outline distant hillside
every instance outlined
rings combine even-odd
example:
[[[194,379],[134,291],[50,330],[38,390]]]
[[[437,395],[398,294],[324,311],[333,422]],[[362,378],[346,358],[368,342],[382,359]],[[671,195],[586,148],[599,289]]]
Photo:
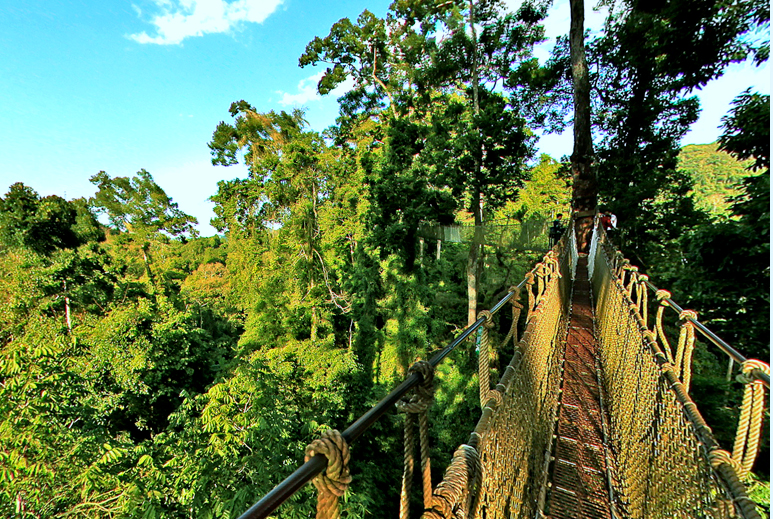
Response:
[[[746,168],[752,161],[739,162],[730,155],[717,149],[717,143],[698,145],[688,145],[683,148],[679,156],[679,169],[688,172],[695,182],[694,190],[696,202],[699,207],[715,215],[727,214],[730,204],[726,199],[739,194],[738,185],[743,178],[751,174]]]

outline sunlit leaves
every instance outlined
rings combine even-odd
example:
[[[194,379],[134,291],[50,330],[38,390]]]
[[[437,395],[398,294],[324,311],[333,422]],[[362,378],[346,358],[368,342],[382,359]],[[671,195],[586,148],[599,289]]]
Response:
[[[196,218],[182,212],[178,207],[155,182],[150,174],[143,169],[133,177],[111,177],[103,171],[91,177],[90,181],[99,188],[97,192],[89,201],[89,205],[97,212],[106,214],[112,227],[120,231],[130,231],[145,237],[154,233],[164,232],[172,236],[188,235],[196,237],[197,233],[194,226],[197,222]]]

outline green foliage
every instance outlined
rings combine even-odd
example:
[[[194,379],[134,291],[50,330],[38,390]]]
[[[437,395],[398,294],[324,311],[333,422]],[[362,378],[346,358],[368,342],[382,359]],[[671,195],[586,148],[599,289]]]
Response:
[[[770,169],[770,96],[752,92],[748,89],[734,99],[732,108],[729,114],[723,117],[723,127],[724,131],[720,138],[720,147],[741,161],[753,158],[754,162],[750,169],[755,171],[761,169]]]
[[[80,200],[69,202],[55,195],[42,198],[31,188],[21,183],[14,183],[4,197],[0,199],[0,241],[6,248],[23,247],[40,254],[46,255],[60,249],[73,249],[86,242],[103,239],[103,234],[92,214],[86,209],[84,201]]]
[[[504,207],[495,213],[495,220],[527,220],[531,218],[552,219],[556,214],[568,212],[571,194],[571,190],[565,169],[562,164],[543,153],[538,164],[533,167],[529,173],[529,178],[524,187],[518,191],[517,198],[507,202]]]
[[[770,518],[770,497],[771,495],[770,482],[768,481],[761,480],[752,473],[750,476],[751,482],[750,488],[748,488],[747,493],[752,501],[754,501],[757,505],[757,510],[763,518],[767,519]]]
[[[704,319],[713,324],[717,332],[747,354],[764,359],[769,357],[769,325],[770,295],[768,289],[770,270],[770,175],[769,167],[760,173],[745,178],[740,195],[733,199],[731,210],[736,219],[729,221],[719,222],[697,229],[682,240],[685,253],[684,269],[680,272],[682,280],[677,284],[688,295],[690,304],[705,310]],[[721,140],[725,146],[737,146],[733,149],[740,158],[754,160],[750,168],[768,164],[769,149],[745,145],[758,139],[769,141],[769,110],[752,117],[726,117],[726,128]],[[736,326],[736,319],[744,319],[745,326]],[[737,105],[731,112],[736,115],[743,110]],[[747,135],[741,142],[734,137],[743,134]]]
[[[197,233],[193,225],[197,223],[197,219],[182,212],[178,207],[154,181],[150,173],[143,169],[133,177],[111,177],[103,171],[91,177],[90,181],[99,188],[97,193],[89,200],[89,204],[96,212],[106,214],[112,227],[119,231],[130,231],[144,237],[155,233],[164,232],[172,236],[190,235],[195,237]]]
[[[716,217],[722,216],[726,217],[730,215],[730,199],[741,193],[740,186],[742,180],[752,174],[745,169],[749,166],[748,161],[740,163],[729,154],[718,149],[718,144],[705,144],[703,145],[689,145],[682,148],[679,155],[679,170],[688,173],[693,184],[695,203],[696,207]]]
[[[45,197],[17,182],[0,201],[0,515],[10,517],[234,517],[260,498],[302,461],[304,446],[327,428],[343,429],[402,380],[411,364],[446,345],[467,319],[469,265],[479,282],[478,300],[495,301],[539,259],[486,245],[473,265],[468,244],[443,242],[439,257],[419,245],[418,224],[500,220],[540,222],[568,209],[570,193],[566,168],[546,155],[528,168],[534,138],[526,124],[560,128],[568,106],[566,40],[546,67],[540,67],[530,51],[542,38],[546,6],[527,3],[511,14],[497,1],[432,3],[399,0],[380,18],[365,10],[355,22],[345,18],[308,44],[300,64],[329,66],[317,89],[324,95],[350,77],[356,87],[342,98],[339,122],[323,136],[308,130],[302,111],[262,113],[243,99],[230,105],[231,121],[218,124],[209,143],[213,165],[247,162],[248,176],[218,183],[213,224],[225,235],[198,239],[191,218],[142,169],[135,177],[92,176],[98,191],[89,201]],[[625,246],[706,322],[745,353],[768,357],[769,204],[768,97],[744,92],[726,121],[722,147],[755,165],[721,222],[693,210],[690,176],[699,202],[729,192],[739,170],[710,171],[726,160],[700,146],[687,148],[677,169],[677,142],[697,115],[698,105],[688,94],[722,72],[728,63],[765,53],[741,36],[769,16],[759,0],[727,4],[629,4],[614,11],[603,36],[590,46],[598,71],[596,123],[601,144],[598,164],[604,201],[620,218]],[[353,483],[343,500],[344,517],[395,516],[402,457],[401,418],[389,414],[353,446]],[[433,478],[437,482],[457,445],[466,440],[478,417],[475,345],[462,344],[438,370],[437,402],[431,411]],[[693,388],[722,442],[732,435],[734,385],[724,382],[722,360],[699,344]],[[313,511],[313,490],[307,486],[278,511],[277,517],[308,517]],[[94,214],[105,214],[113,230],[106,238]],[[510,346],[493,361],[503,365],[512,353]]]
[[[164,297],[153,300],[141,299],[114,309],[92,329],[80,336],[82,343],[88,345],[93,357],[85,369],[104,394],[94,405],[103,409],[106,426],[112,431],[128,431],[139,438],[147,433],[160,432],[166,425],[166,418],[179,404],[181,391],[200,392],[213,379],[221,364],[225,362],[227,351],[215,342],[210,342],[204,331],[195,326],[197,320],[192,311],[178,311]]]

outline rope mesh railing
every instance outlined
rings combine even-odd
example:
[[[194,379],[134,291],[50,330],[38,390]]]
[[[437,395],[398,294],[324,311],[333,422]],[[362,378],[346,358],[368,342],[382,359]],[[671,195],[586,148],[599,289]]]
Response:
[[[563,239],[525,278],[489,311],[480,312],[477,321],[428,361],[421,361],[412,367],[408,379],[342,433],[330,431],[307,448],[306,463],[241,517],[267,517],[282,501],[311,479],[319,490],[318,519],[339,517],[338,499],[350,484],[348,446],[393,405],[405,413],[405,463],[400,517],[407,519],[414,471],[420,466],[426,519],[459,517],[526,518],[541,517],[550,460],[550,450],[560,389],[571,292],[578,256],[572,232]],[[755,360],[748,360],[705,329],[695,313],[679,308],[665,291],[659,291],[613,248],[598,225],[590,249],[588,268],[595,298],[595,329],[606,399],[613,470],[612,497],[621,516],[635,518],[755,518],[759,517],[740,480],[750,470],[757,452],[765,399],[764,386],[769,386],[769,365]],[[441,483],[432,490],[430,477],[427,410],[432,401],[434,369],[456,346],[477,333],[479,350],[479,392],[482,415],[468,441],[457,449]],[[746,391],[733,455],[721,449],[688,394],[692,351],[697,329],[742,365]],[[493,316],[509,302],[513,318],[508,333],[497,349],[492,348]],[[514,354],[494,389],[490,381],[491,356],[513,341]],[[662,315],[666,305],[679,311],[679,339],[670,343],[663,332]],[[648,289],[656,290],[657,312],[648,312]],[[525,312],[525,330],[518,339],[518,320]],[[414,429],[419,429],[419,444],[417,449]],[[414,457],[416,449],[421,453],[418,465]]]
[[[651,331],[647,324],[647,288],[618,252],[610,247],[603,232],[597,226],[592,247],[592,281],[596,298],[596,330],[603,373],[608,399],[612,445],[617,465],[617,481],[615,490],[625,515],[633,518],[712,517],[759,517],[737,474],[738,464],[718,444],[687,393],[689,381],[689,351],[694,340],[694,314],[681,313],[682,326],[676,352],[663,348],[664,336],[657,323]]]
[[[454,339],[449,345],[432,356],[425,366],[411,368],[410,375],[375,406],[342,432],[329,431],[307,447],[305,463],[241,515],[238,519],[261,519],[269,516],[284,502],[304,485],[312,481],[319,491],[317,518],[337,518],[341,514],[337,499],[343,495],[351,480],[347,464],[349,460],[349,445],[358,438],[374,423],[396,404],[409,414],[418,413],[422,475],[422,485],[425,489],[425,508],[434,502],[428,494],[432,486],[427,484],[429,471],[426,425],[426,402],[414,406],[409,403],[413,397],[408,397],[408,406],[400,403],[413,389],[428,392],[430,388],[420,389],[429,374],[424,367],[434,368],[460,344],[469,338],[509,302],[513,305],[513,324],[503,345],[511,338],[515,341],[516,328],[522,305],[518,300],[524,286],[528,287],[528,325],[520,344],[530,335],[541,335],[543,326],[535,316],[542,314],[548,290],[552,301],[557,292],[562,301],[566,301],[570,275],[560,268],[554,251],[550,251],[519,285],[511,288],[505,296]],[[405,468],[402,495],[409,496],[415,461],[412,454],[415,447],[412,431],[414,419],[409,417],[406,426]],[[464,446],[457,452],[459,459],[465,459],[471,468],[476,464],[471,460],[480,458],[474,447]],[[470,484],[480,487],[480,473],[472,469],[461,472],[471,475]],[[407,497],[403,497],[400,514],[407,515]],[[502,389],[499,384],[490,394],[495,400]],[[563,281],[559,289],[553,288],[560,276]],[[484,410],[484,416],[491,412],[490,401]],[[459,464],[453,464],[449,471],[459,470]],[[467,488],[467,483],[460,485],[457,481],[456,488]],[[510,375],[512,367],[506,370],[504,380]],[[561,261],[562,266],[568,261]]]
[[[555,410],[558,400],[562,351],[567,325],[569,295],[571,283],[571,245],[565,248],[566,238],[557,249],[548,253],[527,277],[526,327],[513,356],[495,389],[489,390],[487,377],[481,376],[481,397],[488,396],[482,415],[468,442],[458,448],[443,480],[434,490],[432,504],[422,516],[427,519],[458,517],[534,517],[537,511],[541,488],[547,468],[544,457],[553,432]],[[481,344],[489,344],[489,328],[483,328]],[[487,366],[487,355],[482,347],[480,361]]]

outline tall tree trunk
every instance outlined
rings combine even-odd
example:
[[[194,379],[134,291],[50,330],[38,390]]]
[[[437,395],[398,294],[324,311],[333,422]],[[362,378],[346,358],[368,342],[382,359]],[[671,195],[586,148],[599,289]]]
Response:
[[[571,19],[570,36],[570,49],[573,83],[574,119],[574,146],[571,158],[571,166],[573,182],[572,199],[572,209],[578,248],[582,252],[589,252],[593,218],[597,209],[597,185],[593,161],[593,151],[590,116],[590,86],[584,44],[584,0],[570,0]]]
[[[474,323],[477,319],[477,302],[480,278],[480,269],[479,267],[481,259],[481,244],[483,241],[483,227],[480,190],[477,190],[473,199],[473,207],[471,207],[474,217],[475,226],[473,238],[468,256],[467,267],[468,303],[468,326]]]
[[[477,319],[477,302],[480,279],[480,263],[481,259],[480,248],[482,241],[483,227],[481,191],[480,187],[481,167],[480,149],[475,149],[475,166],[473,188],[474,192],[471,210],[474,215],[475,228],[467,263],[468,305],[468,326],[473,324]],[[474,26],[474,5],[472,0],[469,0],[469,21],[473,43],[472,52],[473,113],[476,118],[479,114],[479,99],[477,41],[476,30]],[[475,131],[480,133],[475,121]]]

